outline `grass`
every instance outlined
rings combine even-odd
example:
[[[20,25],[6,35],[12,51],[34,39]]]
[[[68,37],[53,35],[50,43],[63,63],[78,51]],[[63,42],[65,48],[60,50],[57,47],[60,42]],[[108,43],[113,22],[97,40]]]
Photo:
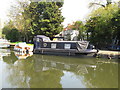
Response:
[[[14,44],[21,43],[23,42],[11,42],[11,44]]]
[[[11,42],[11,44],[14,44],[23,43],[25,42]],[[32,44],[28,44],[26,45],[33,46],[33,44]]]
[[[33,46],[33,44],[32,44],[28,44],[26,45]]]

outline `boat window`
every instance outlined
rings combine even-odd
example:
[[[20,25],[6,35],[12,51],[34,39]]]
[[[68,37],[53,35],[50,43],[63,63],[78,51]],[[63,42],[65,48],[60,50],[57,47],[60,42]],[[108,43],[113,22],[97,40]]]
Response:
[[[51,46],[51,48],[56,48],[56,44],[52,43]]]
[[[70,49],[71,45],[72,44],[65,44],[64,47],[66,49]]]
[[[43,40],[44,42],[49,41],[51,40],[47,37],[45,38],[43,38]]]
[[[36,41],[39,42],[39,38],[37,38]]]

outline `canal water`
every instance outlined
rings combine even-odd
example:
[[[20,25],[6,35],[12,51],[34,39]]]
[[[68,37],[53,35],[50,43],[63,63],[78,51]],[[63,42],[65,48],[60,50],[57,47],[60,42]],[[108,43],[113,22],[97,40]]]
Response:
[[[118,64],[117,60],[101,59],[94,58],[89,56],[81,56],[77,57],[69,56],[62,56],[46,55],[42,55],[38,54],[29,56],[31,55],[17,53],[12,50],[4,49],[0,49],[0,81],[1,88],[118,88]]]

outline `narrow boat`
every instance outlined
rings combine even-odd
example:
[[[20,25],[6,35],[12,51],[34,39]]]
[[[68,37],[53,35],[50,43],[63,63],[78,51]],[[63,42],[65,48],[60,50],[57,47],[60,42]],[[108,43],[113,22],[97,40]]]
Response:
[[[89,45],[89,42],[87,41],[51,41],[50,38],[43,35],[38,35],[36,36],[35,36],[33,40],[34,42],[34,44],[33,53],[38,54],[36,53],[45,54],[56,54],[61,55],[59,54],[66,55],[75,55],[86,54],[95,53],[97,52],[96,48],[95,50],[93,45]]]

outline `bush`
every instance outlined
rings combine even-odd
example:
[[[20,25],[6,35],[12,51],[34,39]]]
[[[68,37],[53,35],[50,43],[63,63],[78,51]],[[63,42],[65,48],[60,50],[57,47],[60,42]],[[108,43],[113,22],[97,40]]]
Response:
[[[19,38],[20,34],[18,30],[14,28],[12,29],[7,28],[9,27],[5,27],[4,26],[3,31],[2,33],[6,36],[4,37],[12,42],[20,41],[19,40]]]

